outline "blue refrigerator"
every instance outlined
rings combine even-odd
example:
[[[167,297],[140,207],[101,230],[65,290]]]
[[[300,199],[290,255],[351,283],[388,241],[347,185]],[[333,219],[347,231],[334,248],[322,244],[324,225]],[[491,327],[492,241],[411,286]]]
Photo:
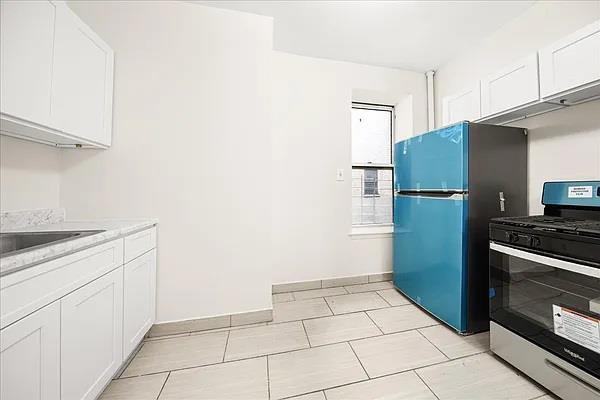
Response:
[[[394,285],[415,303],[463,335],[489,329],[489,312],[488,289],[489,278],[488,255],[488,222],[493,217],[527,214],[527,148],[526,129],[463,122],[395,143],[394,250]]]

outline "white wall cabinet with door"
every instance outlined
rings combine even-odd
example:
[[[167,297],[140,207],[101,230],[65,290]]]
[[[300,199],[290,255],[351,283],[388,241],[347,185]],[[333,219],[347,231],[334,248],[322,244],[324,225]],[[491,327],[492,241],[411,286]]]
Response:
[[[600,96],[600,19],[548,46],[539,51],[540,83],[541,97],[548,101],[554,101],[564,104],[574,104]]]
[[[2,0],[1,5],[0,69],[1,83],[0,128],[4,134],[54,145],[63,146],[79,145],[97,147],[108,147],[111,143],[112,119],[113,69],[114,56],[112,49],[93,31],[62,1],[28,1]]]
[[[482,118],[488,116],[531,104],[539,101],[538,74],[538,65],[537,52],[517,62],[505,67],[481,80],[481,100]]]
[[[60,302],[57,301],[44,307],[0,331],[0,399],[25,399],[60,400]]]
[[[555,110],[566,106],[600,98],[600,20],[598,20],[518,61],[504,67],[482,79],[475,85],[481,88],[480,99],[472,89],[446,96],[442,100],[442,124],[447,125],[463,120],[496,124],[503,124],[527,117]],[[477,106],[480,100],[480,114],[477,114]]]
[[[478,81],[475,85],[459,92],[459,93],[447,96],[442,99],[442,124],[445,126],[461,121],[472,121],[481,117],[481,108],[480,85]]]
[[[1,112],[24,121],[34,121],[38,124],[47,127],[51,125],[50,114],[52,79],[54,32],[56,17],[56,8],[54,4],[48,1],[1,1],[0,6],[0,100]]]

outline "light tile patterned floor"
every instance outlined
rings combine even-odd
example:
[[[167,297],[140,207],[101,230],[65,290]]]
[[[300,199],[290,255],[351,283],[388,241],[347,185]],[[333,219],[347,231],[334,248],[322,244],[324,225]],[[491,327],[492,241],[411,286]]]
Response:
[[[274,295],[274,322],[146,339],[141,349],[119,379],[114,380],[102,395],[101,400],[165,400],[180,399],[249,400],[274,399],[319,400],[372,400],[376,399],[473,400],[483,399],[546,400],[546,392],[489,352],[489,333],[461,337],[412,304],[385,281],[337,288],[317,289]]]

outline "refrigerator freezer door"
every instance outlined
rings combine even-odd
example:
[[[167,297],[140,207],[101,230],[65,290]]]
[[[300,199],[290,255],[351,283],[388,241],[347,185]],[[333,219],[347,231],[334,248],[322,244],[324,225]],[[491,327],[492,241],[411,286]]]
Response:
[[[463,191],[468,190],[468,123],[464,122],[434,131],[399,142],[395,144],[395,182],[396,190],[420,190],[424,191],[439,190]]]
[[[458,331],[463,332],[467,330],[466,299],[466,268],[467,258],[466,254],[467,240],[466,236],[467,206],[468,200],[462,195],[455,195],[449,198],[396,195],[395,199],[394,234],[394,285],[415,302]]]

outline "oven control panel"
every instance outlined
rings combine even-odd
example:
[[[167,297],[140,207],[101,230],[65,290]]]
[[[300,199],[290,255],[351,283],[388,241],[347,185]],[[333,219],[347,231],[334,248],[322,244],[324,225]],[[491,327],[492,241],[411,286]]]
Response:
[[[493,242],[502,243],[518,248],[551,255],[558,258],[568,259],[569,261],[578,260],[577,262],[600,268],[600,238],[583,238],[572,235],[562,234],[555,232],[535,232],[531,229],[523,227],[509,227],[505,224],[499,224],[491,222],[489,232],[489,240]]]
[[[505,231],[505,241],[512,244],[535,248],[541,246],[541,241],[540,237],[530,234],[526,234],[521,232],[513,231]]]

